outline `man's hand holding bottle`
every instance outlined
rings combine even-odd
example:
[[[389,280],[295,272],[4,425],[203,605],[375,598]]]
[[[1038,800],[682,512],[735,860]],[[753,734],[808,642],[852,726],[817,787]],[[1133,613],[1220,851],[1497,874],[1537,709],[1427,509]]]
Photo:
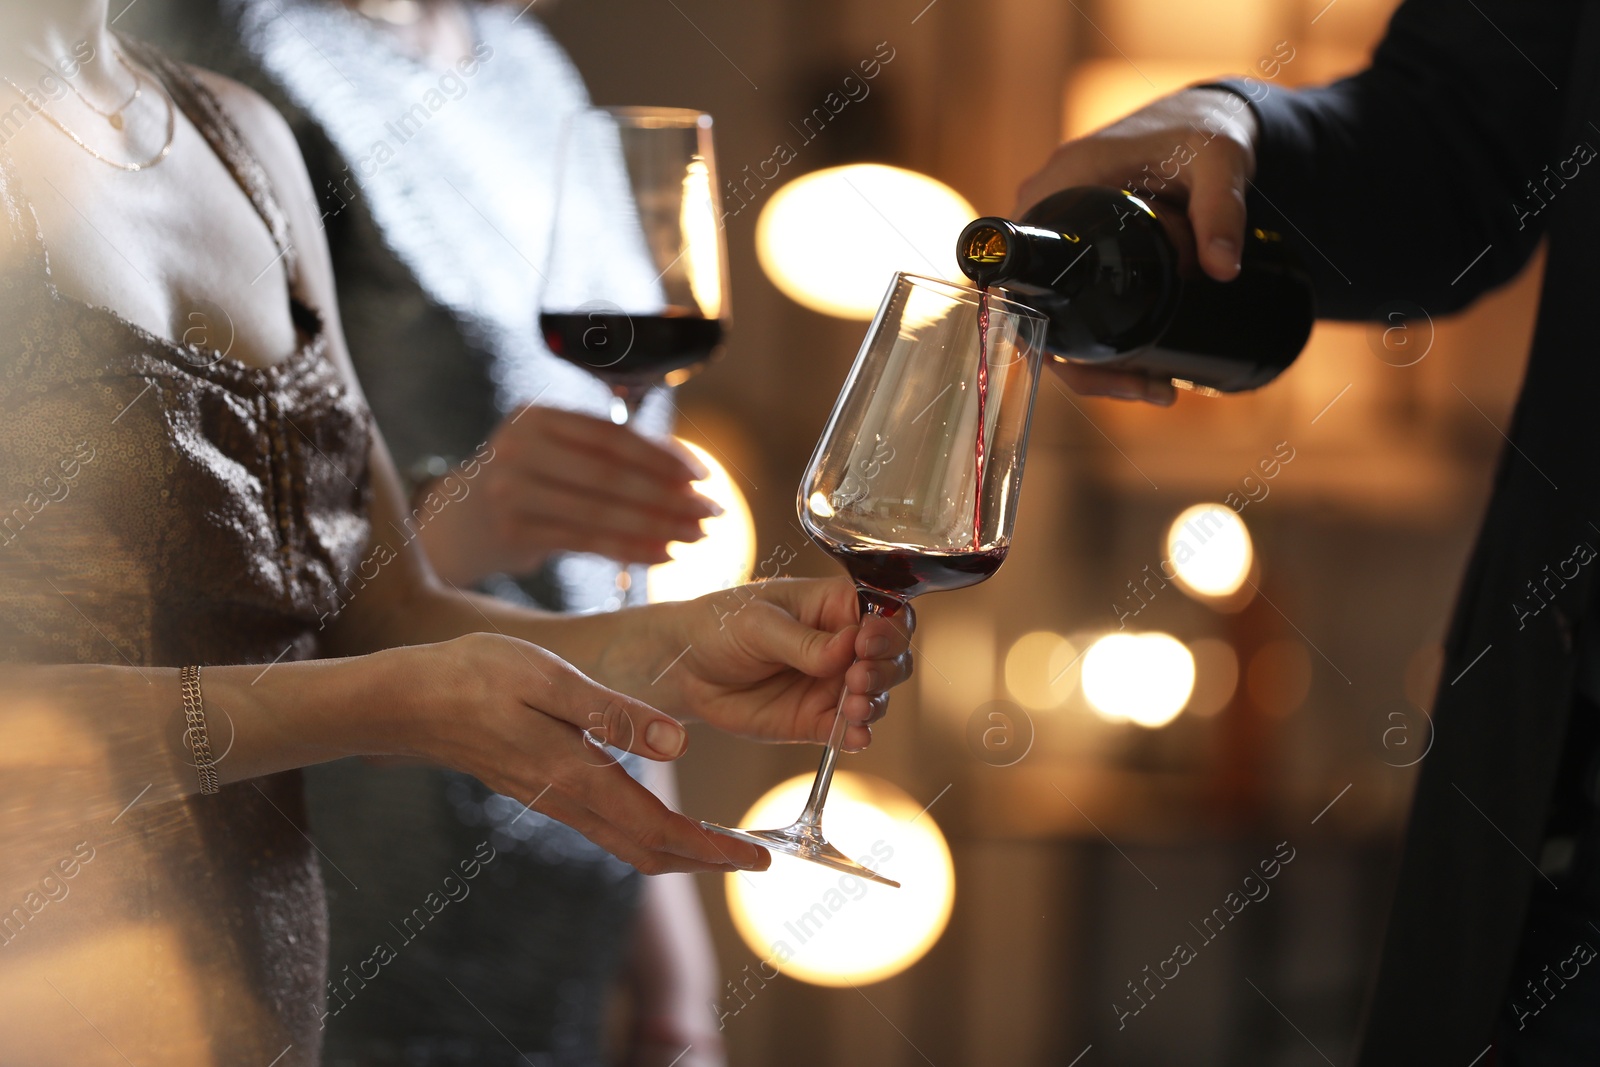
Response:
[[[1203,272],[1222,283],[1238,277],[1246,223],[1245,194],[1255,169],[1258,128],[1253,114],[1243,99],[1222,89],[1193,88],[1165,97],[1096,132],[1058,146],[1041,169],[1021,184],[1012,218],[1019,218],[1051,193],[1078,186],[1103,186],[1130,190],[1183,208],[1193,232],[1192,244],[1182,254],[1196,254]],[[1053,361],[1052,368],[1078,393],[1142,400],[1162,405],[1173,404],[1176,393],[1171,381],[1084,363]]]

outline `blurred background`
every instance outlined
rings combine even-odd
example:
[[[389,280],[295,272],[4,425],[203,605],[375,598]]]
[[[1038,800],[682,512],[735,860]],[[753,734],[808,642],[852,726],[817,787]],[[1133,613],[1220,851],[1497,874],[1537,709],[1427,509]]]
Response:
[[[918,603],[918,676],[898,693],[869,753],[848,757],[829,836],[857,855],[887,840],[905,889],[868,891],[829,872],[701,881],[727,985],[716,1011],[733,1063],[1286,1064],[1341,1062],[1351,1053],[1417,761],[1426,749],[1441,636],[1521,375],[1537,286],[1538,260],[1524,276],[1465,315],[1400,325],[1322,323],[1294,368],[1257,394],[1220,400],[1184,394],[1170,411],[1069,395],[1051,378],[1039,394],[1016,541],[1005,568],[988,584]],[[807,0],[559,0],[530,5],[575,58],[598,104],[684,105],[713,113],[733,274],[734,334],[722,359],[679,390],[678,432],[712,456],[750,506],[754,540],[735,551],[765,575],[836,573],[796,527],[794,489],[892,269],[951,274],[953,237],[968,213],[1009,213],[1015,188],[1061,138],[1087,131],[1177,86],[1247,72],[1279,88],[1321,82],[1361,68],[1394,5],[1390,0]],[[681,769],[685,811],[736,824],[779,782],[814,771],[815,748],[769,749],[699,730]],[[787,822],[799,808],[791,795],[767,821]],[[688,584],[729,577],[701,568]],[[1393,255],[1376,233],[1368,255]]]

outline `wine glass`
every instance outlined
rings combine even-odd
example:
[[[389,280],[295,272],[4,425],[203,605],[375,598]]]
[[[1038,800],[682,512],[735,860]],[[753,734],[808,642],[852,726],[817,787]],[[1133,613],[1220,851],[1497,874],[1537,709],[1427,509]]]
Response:
[[[612,392],[609,416],[616,425],[628,425],[653,387],[680,384],[721,350],[729,322],[728,274],[710,115],[681,108],[622,107],[582,109],[566,122],[558,151],[555,214],[539,316],[540,333],[551,353],[596,375]],[[622,606],[632,583],[628,567],[620,567],[612,606]]]
[[[540,328],[548,348],[557,356],[592,372],[613,390],[612,421],[625,425],[651,389],[665,382],[677,385],[721,348],[729,318],[727,258],[721,225],[711,116],[690,109],[624,107],[583,109],[567,121],[558,158],[556,213],[540,310]]]
[[[1033,310],[996,295],[952,283],[897,273],[864,341],[805,474],[798,495],[799,518],[809,536],[844,566],[855,582],[862,613],[894,616],[916,595],[980,583],[1000,568],[1010,545],[1033,401],[1042,364],[1045,318]],[[705,828],[889,885],[896,883],[846,856],[824,838],[820,820],[846,728],[842,691],[827,747],[800,820],[783,829],[747,830],[702,823]]]

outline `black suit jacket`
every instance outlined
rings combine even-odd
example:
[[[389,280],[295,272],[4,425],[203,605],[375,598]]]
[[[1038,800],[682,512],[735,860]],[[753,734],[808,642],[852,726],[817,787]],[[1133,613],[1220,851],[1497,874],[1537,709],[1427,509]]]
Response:
[[[1434,745],[1422,764],[1381,961],[1368,1007],[1360,1064],[1467,1065],[1483,1054],[1508,988],[1513,957],[1534,879],[1574,683],[1577,629],[1586,624],[1596,562],[1587,565],[1535,615],[1528,584],[1560,568],[1600,522],[1600,372],[1593,310],[1600,272],[1600,5],[1563,0],[1410,0],[1398,10],[1369,70],[1325,88],[1293,93],[1273,86],[1254,106],[1263,134],[1249,207],[1295,242],[1313,273],[1322,310],[1335,318],[1371,318],[1403,299],[1436,315],[1460,308],[1515,275],[1544,236],[1549,256],[1531,357],[1488,509],[1459,594],[1434,711]],[[1229,87],[1260,97],[1261,83]]]

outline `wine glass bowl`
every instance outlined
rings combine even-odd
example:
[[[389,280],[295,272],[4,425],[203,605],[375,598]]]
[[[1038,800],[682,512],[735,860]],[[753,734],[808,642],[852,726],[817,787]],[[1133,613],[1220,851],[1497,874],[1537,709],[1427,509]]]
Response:
[[[1044,317],[1031,309],[991,293],[905,273],[895,275],[840,394],[798,490],[798,514],[807,535],[845,567],[855,582],[863,614],[895,615],[915,595],[977,584],[998,570],[1010,546],[1033,401],[1043,360]],[[845,730],[842,692],[831,734],[807,808],[795,824],[778,830],[739,830],[703,823],[709,829],[893,886],[898,884],[847,857],[825,840],[819,821]]]
[[[894,600],[977,583],[997,569],[1009,545],[1032,400],[1041,363],[1036,343],[1043,320],[1028,308],[961,285],[908,275],[896,276],[809,465],[798,499],[798,516],[807,534],[842,563],[864,590]],[[979,318],[987,318],[987,331],[980,333]]]

